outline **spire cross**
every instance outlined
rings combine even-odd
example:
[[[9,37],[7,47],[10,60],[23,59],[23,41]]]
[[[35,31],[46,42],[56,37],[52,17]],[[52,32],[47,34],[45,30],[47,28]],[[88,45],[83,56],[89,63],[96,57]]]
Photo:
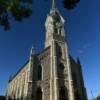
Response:
[[[55,9],[55,0],[52,0],[52,9]]]

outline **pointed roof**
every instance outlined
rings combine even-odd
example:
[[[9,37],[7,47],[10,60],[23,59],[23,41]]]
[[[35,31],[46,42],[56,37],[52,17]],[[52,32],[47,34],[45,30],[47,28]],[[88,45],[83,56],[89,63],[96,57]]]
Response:
[[[52,6],[50,11],[50,15],[56,15],[54,14],[58,12],[58,11],[56,7],[56,3],[55,0],[52,0]]]
[[[52,10],[56,9],[56,7],[55,0],[52,0]]]
[[[81,58],[77,57],[77,64],[81,65],[80,59]]]
[[[52,6],[50,10],[50,14],[48,14],[54,18],[52,19],[60,20],[58,21],[62,20],[63,24],[65,21],[63,17],[62,17],[59,11],[56,6],[56,0],[52,0]]]
[[[33,45],[30,52],[30,55],[34,55],[35,54],[35,50]]]

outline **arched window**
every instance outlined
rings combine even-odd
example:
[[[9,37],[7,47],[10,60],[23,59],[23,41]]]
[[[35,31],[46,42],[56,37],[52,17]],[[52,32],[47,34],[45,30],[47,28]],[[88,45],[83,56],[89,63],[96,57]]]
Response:
[[[60,46],[58,46],[58,53],[60,58],[62,58],[62,50]]]
[[[68,90],[67,92],[66,88],[62,87],[64,88],[61,88],[59,94],[60,92],[59,96],[59,100],[68,100]]]
[[[36,92],[36,100],[42,100],[42,91],[40,87],[39,87]]]
[[[62,51],[61,46],[57,43],[56,42],[56,46],[57,54],[58,58],[62,58]]]
[[[58,48],[59,52],[58,50],[59,56],[61,59],[62,57],[62,50],[60,46],[59,45],[59,50]]]
[[[60,78],[64,78],[64,68],[65,68],[63,63],[60,63],[58,67],[58,77]]]
[[[38,67],[38,80],[42,80],[42,66],[40,64]]]
[[[60,63],[59,66],[61,71],[64,71],[64,67],[63,63]]]

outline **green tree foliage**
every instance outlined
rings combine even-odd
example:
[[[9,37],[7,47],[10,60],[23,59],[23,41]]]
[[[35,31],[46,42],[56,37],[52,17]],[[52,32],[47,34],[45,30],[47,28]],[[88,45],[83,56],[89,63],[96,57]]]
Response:
[[[63,4],[66,9],[70,10],[74,8],[80,0],[63,0]]]
[[[96,100],[100,100],[100,94],[96,99]]]
[[[0,0],[0,25],[3,26],[4,30],[9,30],[10,28],[10,22],[11,20],[18,21],[22,21],[24,18],[29,17],[32,11],[32,5],[31,7],[32,3],[32,0]]]
[[[0,27],[1,25],[4,29],[5,30],[9,30],[10,28],[10,21],[12,20],[21,22],[24,18],[26,18],[30,16],[32,12],[32,0],[0,0]],[[80,0],[62,0],[62,2],[65,8],[69,10],[74,8]]]

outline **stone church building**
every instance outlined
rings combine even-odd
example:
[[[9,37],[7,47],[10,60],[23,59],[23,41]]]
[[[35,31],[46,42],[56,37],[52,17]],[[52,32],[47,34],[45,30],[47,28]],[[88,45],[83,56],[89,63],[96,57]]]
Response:
[[[63,18],[55,6],[55,5],[54,1],[53,1],[51,10],[46,19],[45,25],[46,31],[45,42],[45,46],[41,53],[36,54],[33,46],[31,50],[29,59],[23,66],[14,76],[9,79],[6,97],[7,100],[87,100],[86,90],[84,84],[82,73],[81,65],[79,59],[76,61],[69,55],[68,51],[68,47],[67,42],[65,36],[64,24],[64,20]]]

